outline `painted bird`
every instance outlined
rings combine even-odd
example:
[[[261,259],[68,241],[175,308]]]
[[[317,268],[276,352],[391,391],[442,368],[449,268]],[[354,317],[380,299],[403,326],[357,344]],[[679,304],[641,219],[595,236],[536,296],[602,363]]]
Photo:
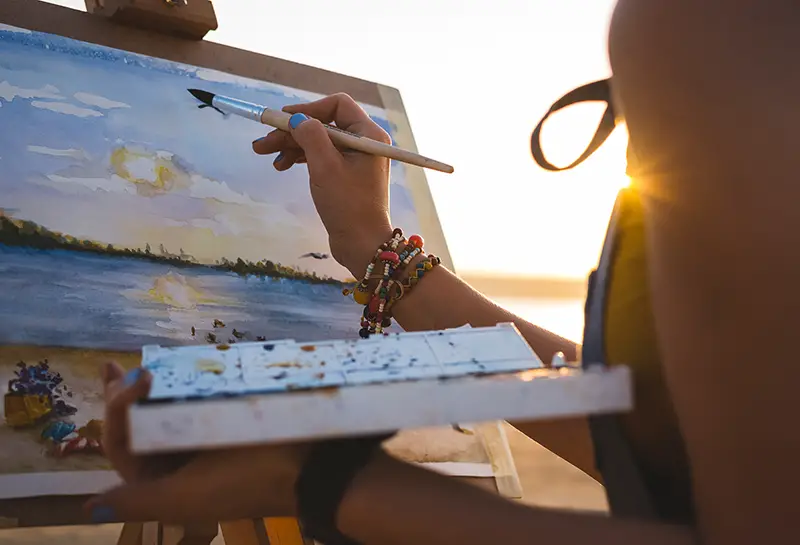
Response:
[[[191,329],[191,336],[194,337],[196,336],[196,330],[194,326],[192,326]]]
[[[328,259],[330,257],[329,254],[316,252],[309,252],[299,257],[302,258],[307,258],[309,257],[320,260]]]
[[[213,328],[223,328],[225,327],[225,323],[222,321],[218,319],[214,319],[213,322]]]
[[[236,338],[238,339],[242,339],[246,336],[246,332],[241,332],[234,328],[232,331],[232,335]]]

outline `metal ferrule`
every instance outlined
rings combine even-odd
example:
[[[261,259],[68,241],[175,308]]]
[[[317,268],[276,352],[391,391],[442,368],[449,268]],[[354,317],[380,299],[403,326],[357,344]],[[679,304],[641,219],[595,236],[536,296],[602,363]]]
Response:
[[[224,112],[237,115],[251,119],[261,123],[261,115],[266,107],[244,101],[223,96],[215,95],[212,102],[214,107],[218,108]]]

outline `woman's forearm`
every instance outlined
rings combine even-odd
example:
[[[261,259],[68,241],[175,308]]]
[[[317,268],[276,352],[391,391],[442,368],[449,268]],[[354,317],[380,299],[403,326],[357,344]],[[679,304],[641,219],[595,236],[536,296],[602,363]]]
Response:
[[[338,513],[337,523],[341,532],[366,545],[478,545],[501,543],[505,545],[540,543],[544,545],[619,545],[692,545],[696,543],[692,529],[685,527],[621,520],[599,515],[560,512],[531,508],[512,502],[468,484],[381,456],[357,477],[346,494]]]
[[[513,322],[533,349],[547,366],[556,352],[563,352],[569,361],[577,360],[577,344],[537,326],[496,305],[444,267],[440,266],[429,272],[393,308],[394,318],[407,331],[435,330],[451,328],[469,324],[474,327],[491,326],[505,322]],[[360,275],[380,244],[391,237],[391,229],[387,227],[385,231],[381,230],[355,241],[342,262],[356,277]],[[419,256],[408,267],[413,267],[423,256]]]
[[[502,322],[513,322],[540,358],[548,365],[556,352],[563,352],[568,360],[573,361],[577,358],[577,347],[575,343],[537,326],[500,307],[475,290],[444,267],[438,267],[426,275],[407,296],[400,300],[394,308],[394,317],[406,331],[444,329],[469,324],[475,327],[492,326]]]
[[[475,327],[495,325],[502,322],[513,322],[533,349],[547,366],[556,352],[563,352],[568,360],[574,361],[577,357],[576,344],[535,325],[503,309],[482,295],[445,268],[440,266],[426,274],[405,297],[394,306],[394,315],[399,324],[407,331],[445,329],[469,324]],[[581,417],[545,422],[512,422],[514,426],[549,450],[598,480],[599,476],[594,463],[594,455],[586,419]],[[352,260],[346,264],[353,273],[363,269],[379,244],[390,237],[391,230],[386,231],[353,248]]]

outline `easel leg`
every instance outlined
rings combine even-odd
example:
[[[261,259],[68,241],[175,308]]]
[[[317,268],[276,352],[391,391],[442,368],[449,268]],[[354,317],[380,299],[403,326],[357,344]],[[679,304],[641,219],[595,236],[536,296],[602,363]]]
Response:
[[[311,545],[313,542],[304,538],[297,520],[291,517],[270,517],[270,518],[251,520],[244,520],[220,523],[225,545]]]
[[[124,523],[117,545],[210,545],[219,532],[217,523],[195,524],[185,527],[164,525],[157,522],[148,522],[146,523]]]
[[[142,524],[142,534],[141,545],[159,545],[160,539],[160,533],[161,525],[157,522],[147,522]]]
[[[490,459],[495,477],[498,492],[502,497],[517,499],[524,497],[520,479],[511,453],[503,421],[495,421],[475,425],[476,430]]]
[[[137,523],[124,523],[117,545],[141,545],[142,527],[144,525]]]
[[[269,541],[269,545],[306,545],[307,541],[303,536],[297,519],[290,517],[274,517],[264,519],[264,523]]]
[[[226,545],[268,545],[268,539],[263,524],[259,525],[256,523],[261,521],[261,518],[256,521],[248,519],[228,522],[220,522],[220,528]]]

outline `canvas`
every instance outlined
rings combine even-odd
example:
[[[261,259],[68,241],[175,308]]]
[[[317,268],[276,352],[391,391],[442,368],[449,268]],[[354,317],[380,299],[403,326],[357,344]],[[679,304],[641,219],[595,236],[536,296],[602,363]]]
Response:
[[[306,170],[302,165],[277,174],[268,158],[253,154],[250,143],[270,129],[250,121],[200,108],[185,89],[194,87],[279,109],[285,105],[321,98],[314,93],[0,24],[0,381],[5,395],[0,432],[0,498],[31,493],[12,489],[6,477],[35,473],[54,476],[36,488],[37,493],[68,493],[70,485],[57,485],[56,473],[109,469],[97,442],[102,423],[102,398],[97,373],[99,364],[112,358],[128,368],[139,363],[141,346],[222,343],[288,338],[299,341],[356,337],[361,309],[340,293],[350,274],[330,258],[326,234],[310,200]],[[391,204],[394,223],[410,233],[420,231],[422,225],[406,180],[408,166],[392,163]],[[392,135],[396,130],[384,109],[364,104],[365,111]]]

